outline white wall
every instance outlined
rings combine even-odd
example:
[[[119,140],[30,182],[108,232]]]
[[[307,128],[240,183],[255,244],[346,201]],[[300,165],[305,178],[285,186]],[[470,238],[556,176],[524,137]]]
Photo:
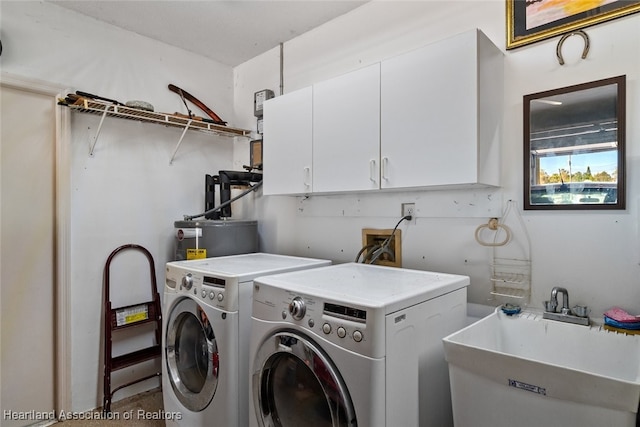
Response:
[[[586,29],[592,41],[588,59],[581,60],[582,38],[573,36],[564,43],[563,52],[566,64],[560,67],[554,54],[558,38],[509,51],[505,49],[505,2],[501,0],[477,1],[390,1],[369,3],[284,45],[284,77],[285,93],[476,27],[481,29],[505,54],[505,98],[502,154],[502,188],[499,192],[423,191],[399,193],[353,194],[304,198],[273,196],[263,197],[257,204],[263,248],[267,250],[287,250],[302,255],[328,257],[337,262],[352,261],[361,246],[361,229],[365,227],[392,228],[399,218],[401,202],[416,201],[418,216],[415,226],[403,224],[403,263],[405,267],[471,275],[470,302],[489,303],[491,250],[476,243],[474,237],[475,228],[506,209],[509,200],[514,200],[518,208],[510,214],[507,223],[515,228],[515,240],[497,255],[521,258],[527,253],[524,236],[515,211],[521,214],[531,240],[533,268],[532,304],[540,308],[554,285],[564,286],[569,290],[572,304],[586,304],[592,308],[594,318],[601,321],[603,311],[616,304],[633,312],[640,313],[640,245],[639,241],[640,161],[640,109],[640,15],[634,15]],[[522,212],[522,192],[522,97],[526,94],[613,76],[627,74],[627,209],[623,211],[593,212]],[[249,117],[253,91],[268,88],[279,94],[279,48],[235,68],[235,107],[239,115]],[[497,212],[494,204],[478,206],[475,202],[487,199],[499,200]]]
[[[474,228],[496,214],[493,202],[487,206],[486,197],[498,198],[500,211],[510,198],[522,205],[522,95],[529,93],[620,74],[627,74],[628,209],[620,212],[522,212],[533,245],[533,304],[547,298],[552,286],[561,284],[570,290],[572,302],[590,305],[596,315],[615,304],[640,313],[639,267],[640,125],[634,118],[640,116],[640,14],[588,29],[592,44],[588,59],[578,60],[581,47],[575,36],[565,42],[565,66],[559,66],[555,58],[555,39],[505,53],[505,119],[502,158],[502,192],[417,192],[315,197],[308,199],[272,196],[259,198],[252,213],[259,218],[262,249],[275,252],[325,257],[338,262],[351,261],[361,246],[361,227],[391,228],[398,219],[400,201],[416,201],[420,215],[415,225],[402,225],[404,266],[471,275],[470,301],[482,303],[488,298],[490,249],[478,245],[473,238]],[[163,266],[171,254],[173,221],[203,210],[203,174],[248,164],[248,143],[189,133],[171,166],[167,164],[179,136],[179,130],[107,118],[93,157],[88,157],[88,139],[95,131],[99,118],[74,113],[71,145],[72,265],[70,291],[72,298],[72,410],[86,410],[102,404],[101,308],[102,272],[107,255],[120,244],[135,242],[147,247],[154,255],[159,285],[164,281]],[[165,87],[171,82],[191,92],[236,127],[254,129],[253,92],[268,88],[279,94],[279,53],[277,48],[234,69],[42,2],[10,2],[1,1],[2,71],[64,85],[122,101],[140,99],[153,103],[158,111],[184,111],[180,99]],[[504,0],[478,1],[373,2],[285,45],[285,88],[287,92],[478,26],[504,51]],[[112,285],[129,286],[124,276],[139,277],[147,287],[146,270],[127,264],[113,277]],[[122,298],[136,296],[122,291]],[[136,390],[122,390],[120,397]],[[167,31],[183,31],[182,26]]]
[[[111,118],[106,118],[92,158],[89,154],[89,144],[97,129],[100,117],[74,112],[72,119],[70,156],[71,172],[71,236],[71,324],[72,410],[87,410],[102,405],[102,279],[105,262],[111,251],[122,244],[137,243],[147,248],[154,257],[159,293],[164,289],[164,263],[172,257],[174,221],[182,219],[184,215],[201,213],[204,209],[204,174],[232,168],[234,140],[193,132],[187,133],[172,165],[169,160],[180,136],[180,130],[161,126]],[[176,48],[127,32],[48,3],[1,1],[2,71],[28,78],[44,80],[121,101],[144,100],[153,104],[158,112],[186,112],[179,96],[166,89],[172,83],[192,93],[233,125],[233,73],[231,68]],[[150,300],[149,270],[146,258],[135,253],[131,258],[123,254],[116,258],[112,266],[112,300],[115,307]],[[126,338],[114,344],[114,355],[150,344],[151,336],[147,335],[144,340]],[[149,370],[154,366],[139,366],[114,375],[114,387]],[[115,400],[159,384],[157,379],[125,389],[115,395]],[[177,27],[167,31],[184,31],[183,26]],[[191,106],[196,114],[203,114]],[[24,387],[38,387],[36,383]]]

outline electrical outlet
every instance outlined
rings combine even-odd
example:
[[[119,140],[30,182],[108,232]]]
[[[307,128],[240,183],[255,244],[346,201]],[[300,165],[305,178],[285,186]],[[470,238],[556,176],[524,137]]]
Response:
[[[411,216],[411,220],[408,222],[413,223],[415,223],[416,218],[415,207],[415,203],[402,203],[401,205],[402,215],[403,217],[407,216]]]

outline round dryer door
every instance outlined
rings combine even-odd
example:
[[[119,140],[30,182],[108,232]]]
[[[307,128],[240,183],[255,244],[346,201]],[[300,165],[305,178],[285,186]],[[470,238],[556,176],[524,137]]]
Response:
[[[214,333],[206,314],[197,302],[189,298],[184,298],[174,305],[170,313],[167,325],[166,338],[166,357],[167,369],[171,384],[176,396],[187,409],[196,412],[201,411],[209,405],[215,393],[218,381],[219,367],[218,350]]]
[[[320,347],[303,335],[287,331],[274,334],[266,340],[258,350],[253,372],[253,396],[256,413],[261,425],[289,427],[298,426],[355,427],[357,423],[352,403],[347,389],[338,371]]]

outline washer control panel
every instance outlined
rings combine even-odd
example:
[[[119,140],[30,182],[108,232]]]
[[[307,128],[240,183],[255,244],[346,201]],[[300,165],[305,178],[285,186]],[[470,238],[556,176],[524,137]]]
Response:
[[[301,290],[286,289],[255,281],[253,284],[252,319],[257,322],[266,322],[276,329],[295,329],[320,341],[325,341],[358,354],[374,358],[384,357],[387,332],[387,318],[382,307],[375,305],[363,305],[316,295],[310,295]]]
[[[367,310],[343,304],[339,304],[316,300],[315,298],[287,292],[285,304],[281,311],[282,320],[293,322],[338,345],[357,351],[361,351],[368,346]]]
[[[225,280],[219,278],[208,276],[203,276],[203,285],[201,295],[203,299],[207,299],[213,302],[218,301],[216,302],[222,303],[225,299],[226,288],[226,284]]]
[[[180,293],[189,295],[211,306],[228,311],[236,311],[237,299],[233,291],[238,287],[230,284],[225,279],[209,275],[203,272],[196,271],[179,268],[167,268],[166,277],[167,286],[174,289],[176,293]]]

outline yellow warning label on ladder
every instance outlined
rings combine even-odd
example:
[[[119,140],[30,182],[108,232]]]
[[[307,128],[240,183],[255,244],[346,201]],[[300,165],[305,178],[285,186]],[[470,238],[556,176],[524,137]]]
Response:
[[[120,309],[116,311],[116,325],[119,326],[126,325],[140,321],[148,319],[148,309],[147,305],[140,305],[138,306]]]

